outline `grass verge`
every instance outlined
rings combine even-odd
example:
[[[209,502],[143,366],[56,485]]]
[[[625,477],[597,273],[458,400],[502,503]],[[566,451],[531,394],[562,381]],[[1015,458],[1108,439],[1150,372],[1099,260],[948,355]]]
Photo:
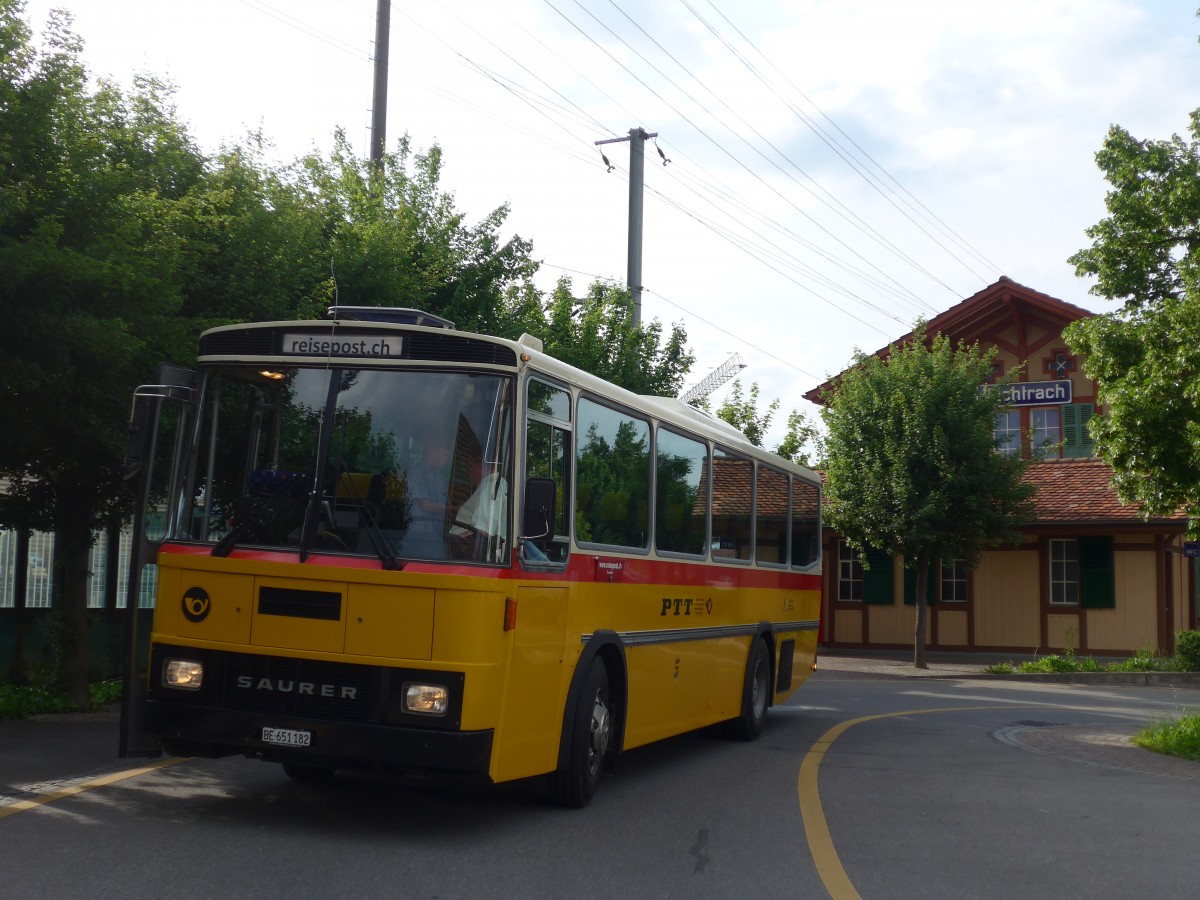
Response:
[[[1136,745],[1153,751],[1194,761],[1200,761],[1200,716],[1192,715],[1180,719],[1155,723],[1134,736],[1133,741]]]

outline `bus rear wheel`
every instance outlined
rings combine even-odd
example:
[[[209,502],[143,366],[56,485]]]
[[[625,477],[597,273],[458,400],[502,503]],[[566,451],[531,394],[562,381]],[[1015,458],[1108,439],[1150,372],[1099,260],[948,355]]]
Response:
[[[751,646],[748,657],[742,696],[742,705],[739,717],[726,723],[726,734],[735,739],[745,741],[754,741],[762,735],[770,694],[770,660],[766,642],[760,638],[756,638]]]
[[[598,658],[593,662],[584,682],[575,711],[569,737],[570,747],[566,764],[555,774],[554,793],[562,805],[578,808],[586,806],[594,795],[613,735],[613,723],[607,669],[603,661]]]

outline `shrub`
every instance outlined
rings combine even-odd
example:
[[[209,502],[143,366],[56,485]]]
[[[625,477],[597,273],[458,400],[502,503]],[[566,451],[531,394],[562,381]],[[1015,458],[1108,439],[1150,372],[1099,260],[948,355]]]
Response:
[[[0,684],[0,720],[24,718],[39,714],[72,712],[76,709],[65,694],[37,687]],[[90,684],[90,704],[92,709],[99,709],[120,699],[123,686],[122,681],[118,679]]]
[[[16,719],[38,714],[70,711],[74,708],[64,695],[37,688],[26,686],[0,685],[0,719]]]
[[[1200,671],[1200,631],[1186,630],[1176,633],[1176,657],[1183,671]]]
[[[1122,672],[1145,672],[1158,671],[1168,668],[1167,662],[1154,650],[1148,647],[1143,647],[1130,659],[1108,664],[1103,668],[1107,671]]]

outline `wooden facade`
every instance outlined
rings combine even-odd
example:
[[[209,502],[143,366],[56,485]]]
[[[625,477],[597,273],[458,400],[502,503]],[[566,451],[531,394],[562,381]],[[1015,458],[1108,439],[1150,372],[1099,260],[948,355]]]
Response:
[[[997,434],[1010,436],[1012,451],[1034,456],[1025,478],[1036,486],[1036,518],[1023,528],[1019,546],[988,551],[973,572],[960,563],[936,564],[931,572],[927,644],[930,649],[982,652],[1049,653],[1069,648],[1091,655],[1129,655],[1143,649],[1172,651],[1175,632],[1196,627],[1197,583],[1195,560],[1183,556],[1184,516],[1146,520],[1137,507],[1121,504],[1110,484],[1111,471],[1093,453],[1085,422],[1098,411],[1094,386],[1061,336],[1067,325],[1092,313],[1003,278],[928,322],[928,333],[998,348],[996,374],[1020,371],[1013,407],[997,421]],[[825,586],[822,642],[830,647],[895,649],[911,647],[915,622],[914,574],[898,560],[872,558],[867,572],[832,529],[823,534]],[[828,383],[805,395],[816,403]]]

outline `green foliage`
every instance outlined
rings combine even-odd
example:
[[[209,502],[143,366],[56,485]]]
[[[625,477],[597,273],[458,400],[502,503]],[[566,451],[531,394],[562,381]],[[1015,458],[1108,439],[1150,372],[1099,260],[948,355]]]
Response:
[[[871,547],[905,559],[910,566],[933,558],[977,560],[985,548],[1015,541],[1018,526],[1030,517],[1032,488],[1020,483],[1025,461],[994,453],[993,422],[1003,402],[998,391],[979,390],[990,373],[994,351],[984,352],[976,345],[954,347],[940,334],[927,345],[923,326],[918,326],[910,343],[890,347],[886,360],[860,353],[829,394],[823,416],[826,425],[827,521],[861,552]]]
[[[1017,670],[1013,662],[1007,661],[993,664],[985,667],[984,671],[988,674],[1012,674]]]
[[[761,447],[770,424],[779,407],[779,398],[772,401],[763,412],[759,412],[759,387],[757,382],[751,384],[748,397],[744,396],[740,380],[735,380],[730,391],[715,414],[742,432],[753,445]],[[809,452],[804,448],[818,444],[818,429],[801,413],[794,409],[788,416],[786,433],[783,440],[772,450],[776,454],[805,466],[811,465]]]
[[[40,687],[0,684],[0,720],[25,718],[33,715],[74,712],[78,708],[63,692]],[[121,699],[122,685],[120,679],[90,684],[90,709],[98,710]]]
[[[823,398],[827,404],[822,413],[825,424],[826,520],[863,554],[870,548],[901,557],[916,573],[917,608],[914,635],[915,666],[924,667],[925,619],[929,567],[935,559],[962,559],[975,566],[985,548],[1016,542],[1018,525],[1031,518],[1033,487],[1020,481],[1026,461],[995,452],[994,419],[1004,402],[999,391],[980,389],[990,376],[995,350],[983,352],[977,344],[954,347],[943,334],[927,339],[924,323],[918,323],[908,344],[890,346],[886,359],[857,352],[852,365]]]
[[[295,208],[295,227],[302,239],[300,254],[289,248],[289,258],[317,277],[310,281],[299,311],[304,317],[320,317],[335,295],[342,305],[415,307],[446,317],[462,329],[515,337],[539,319],[531,279],[538,265],[530,258],[531,245],[516,235],[505,241],[499,234],[509,210],[503,205],[470,226],[450,195],[441,189],[442,153],[438,145],[423,153],[413,153],[408,135],[401,139],[396,150],[385,154],[380,167],[354,153],[342,131],[338,130],[328,159],[312,153],[288,171],[295,191],[286,195]]]
[[[97,709],[120,701],[123,691],[123,682],[119,678],[107,681],[94,683],[90,686],[92,708]]]
[[[1132,740],[1138,746],[1160,753],[1200,762],[1200,716],[1192,715],[1173,720],[1156,723],[1142,730]]]
[[[1030,661],[1025,661],[1019,664],[1016,670],[1023,673],[1061,673],[1084,672],[1101,672],[1103,668],[1097,661],[1090,657],[1078,657],[1072,648],[1066,648],[1059,654],[1052,654]]]
[[[1146,515],[1163,516],[1186,510],[1193,538],[1200,533],[1200,380],[1200,367],[1200,109],[1191,114],[1191,139],[1137,140],[1128,131],[1113,125],[1096,160],[1111,188],[1106,197],[1107,217],[1087,231],[1093,245],[1070,257],[1079,275],[1096,277],[1092,293],[1124,304],[1122,310],[1073,323],[1064,333],[1074,353],[1085,355],[1084,371],[1097,382],[1097,400],[1106,406],[1105,414],[1089,422],[1097,453],[1114,468],[1117,492],[1124,502],[1141,502]]]
[[[1053,654],[1016,664],[1010,662],[988,667],[985,671],[995,674],[1005,674],[1013,672],[1030,673],[1109,672],[1181,672],[1200,671],[1200,660],[1193,655],[1200,647],[1200,632],[1188,631],[1178,633],[1177,653],[1166,657],[1150,646],[1141,648],[1131,658],[1102,663],[1091,657],[1079,657],[1072,648],[1066,648],[1059,654]]]
[[[1200,672],[1200,631],[1192,630],[1186,630],[1176,633],[1176,655],[1181,671]]]
[[[573,297],[570,278],[560,279],[539,322],[537,314],[527,309],[522,329],[542,338],[546,353],[636,393],[663,396],[677,396],[694,361],[686,345],[686,332],[681,324],[673,325],[664,342],[662,324],[656,320],[634,327],[632,323],[632,299],[626,288],[595,281],[582,298]]]
[[[60,713],[73,711],[75,707],[62,693],[26,686],[0,685],[0,719],[17,719],[45,713]]]

